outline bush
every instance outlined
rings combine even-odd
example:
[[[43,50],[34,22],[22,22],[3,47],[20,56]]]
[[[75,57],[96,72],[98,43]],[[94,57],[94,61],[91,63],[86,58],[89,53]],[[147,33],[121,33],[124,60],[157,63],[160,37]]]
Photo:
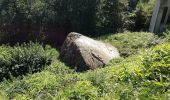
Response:
[[[136,52],[144,48],[148,48],[152,47],[152,50],[145,51],[145,55],[138,54],[123,58],[112,60],[109,66],[103,68],[81,73],[77,72],[73,69],[69,69],[66,65],[58,60],[53,61],[51,65],[47,66],[42,72],[31,74],[24,76],[22,80],[14,78],[12,81],[7,80],[0,83],[0,99],[2,98],[4,100],[7,98],[16,100],[21,99],[52,99],[56,100],[65,99],[96,99],[103,100],[122,99],[124,100],[139,99],[143,100],[148,99],[153,100],[169,98],[170,89],[169,78],[169,54],[170,47],[169,44],[165,45],[165,42],[159,38],[155,38],[154,34],[146,33],[129,33],[125,34],[119,34],[108,36],[102,37],[102,39],[115,45],[120,48],[123,47]],[[9,55],[8,51],[9,51],[15,47],[1,46],[0,50],[2,54],[5,53]],[[50,49],[50,47],[46,45],[45,51],[48,52],[47,55],[59,55],[54,49]],[[164,45],[155,47],[155,45],[161,44],[164,43]],[[8,59],[11,57],[10,55]]]
[[[126,11],[127,6],[125,1],[119,0],[99,0],[100,2],[98,6],[97,15],[97,23],[96,21],[97,25],[96,24],[98,30],[98,28],[101,29],[96,32],[101,33],[103,34],[106,33],[115,33],[123,30],[124,26],[124,23],[126,23],[126,19],[125,21],[123,17],[125,17],[124,15]],[[105,33],[102,33],[103,32]]]
[[[166,39],[162,39],[151,33],[139,32],[124,32],[126,33],[121,33],[113,35],[104,36],[99,38],[100,39],[105,41],[106,42],[110,43],[114,46],[117,47],[120,52],[120,53],[122,57],[126,57],[136,54],[138,54],[139,51],[144,48],[147,48],[158,45],[158,44],[162,44],[162,43],[166,42]]]
[[[170,46],[168,43],[167,45],[157,46],[150,49],[146,51],[145,52],[142,57],[142,62],[143,68],[142,66],[140,70],[136,70],[135,75],[135,76],[133,75],[134,78],[132,79],[138,81],[138,85],[140,86],[140,93],[139,97],[142,99],[147,98],[155,98],[154,96],[158,95],[163,94],[169,91],[170,90],[169,86],[170,86],[169,80],[170,82],[170,64],[169,66],[170,60]],[[153,95],[149,94],[151,93],[155,95]]]
[[[35,74],[30,77],[24,81],[25,86],[28,88],[24,89],[28,92],[29,92],[29,96],[33,97],[31,98],[43,99],[44,97],[48,98],[50,97],[50,93],[53,94],[55,94],[57,92],[57,88],[55,87],[59,87],[59,82],[58,84],[59,76],[58,78],[55,74],[48,71],[43,71],[43,72]],[[19,91],[18,92],[19,94]]]
[[[137,5],[134,11],[133,12],[135,15],[133,19],[134,19],[135,23],[133,31],[142,31],[140,30],[148,31],[152,15],[156,0],[139,0]]]
[[[62,77],[63,76],[67,74],[71,74],[75,72],[74,71],[73,69],[70,69],[70,67],[65,65],[65,64],[58,60],[55,60],[51,65],[46,68],[46,70],[47,70],[57,75]]]
[[[170,70],[170,44],[166,44],[168,45],[158,46],[157,46],[153,48],[146,53],[143,58],[143,62],[144,68],[143,73],[145,77],[151,80],[154,80],[158,82],[169,82],[170,80],[170,72],[169,74]]]
[[[8,98],[12,98],[13,99],[21,97],[33,98],[37,99],[41,99],[47,97],[45,98],[50,98],[50,93],[51,95],[56,93],[57,92],[57,88],[55,87],[59,87],[58,80],[57,76],[55,74],[48,71],[42,71],[44,72],[36,73],[33,75],[28,75],[28,77],[25,77],[21,80],[20,81],[16,80],[14,84],[11,84],[11,83],[8,85],[5,84],[5,85],[10,88],[3,89],[6,91],[4,91]],[[4,88],[4,86],[1,86],[0,89]]]
[[[92,100],[96,98],[98,95],[98,89],[92,85],[93,84],[89,81],[77,81],[74,85],[70,85],[68,88],[61,92],[61,94],[60,94],[62,98],[66,99],[81,100],[85,100],[92,99]]]
[[[2,38],[0,36],[0,42],[25,42],[30,40],[49,41],[57,41],[55,40],[48,40],[51,39],[57,39],[52,37],[56,36],[59,37],[65,36],[68,32],[73,31],[79,32],[85,34],[93,35],[97,33],[105,33],[116,32],[120,30],[122,30],[123,25],[127,20],[125,21],[123,17],[125,17],[123,14],[128,13],[126,8],[128,7],[127,3],[123,3],[126,1],[114,0],[39,0],[33,1],[21,0],[17,0],[11,1],[1,0],[0,13],[0,31]],[[3,32],[4,35],[2,35]]]
[[[128,30],[133,31],[148,31],[152,15],[156,0],[127,0],[129,1],[129,5],[126,5],[126,10],[123,10],[123,13],[125,13],[124,16],[124,22],[126,26],[124,27]],[[125,2],[124,0],[123,2]]]
[[[165,37],[169,43],[170,41],[170,28],[166,28],[168,29],[163,33],[161,33],[159,34],[165,36]]]
[[[33,73],[41,70],[46,66],[44,65],[50,64],[51,60],[52,60],[52,56],[53,56],[49,49],[47,50],[42,47],[43,46],[37,43],[33,43],[31,42],[27,44],[17,45],[13,47],[7,46],[0,46],[0,79],[2,80],[4,78],[8,78],[12,77],[21,76],[27,73]],[[53,52],[56,52],[54,49]]]

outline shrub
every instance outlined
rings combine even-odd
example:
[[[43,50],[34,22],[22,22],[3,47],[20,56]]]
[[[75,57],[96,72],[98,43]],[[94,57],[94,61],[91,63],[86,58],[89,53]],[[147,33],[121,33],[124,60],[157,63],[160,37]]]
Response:
[[[135,15],[133,19],[134,19],[135,23],[134,28],[133,30],[135,31],[139,31],[143,30],[148,31],[152,15],[156,0],[139,0],[137,5],[134,11],[133,12]]]
[[[65,65],[65,64],[59,61],[60,60],[55,60],[51,65],[46,68],[46,70],[47,70],[57,75],[62,77],[63,76],[67,74],[71,74],[75,72],[74,71],[73,69],[70,69],[70,67]]]
[[[0,91],[0,99],[3,100],[8,100],[5,92],[4,91]]]
[[[57,41],[52,37],[57,36],[65,36],[65,34],[71,31],[74,31],[84,33],[82,34],[88,33],[91,35],[97,33],[105,33],[116,32],[120,30],[124,27],[124,23],[130,22],[125,18],[128,13],[129,13],[127,8],[128,8],[127,0],[71,0],[38,0],[34,1],[18,0],[11,1],[1,0],[0,13],[0,33],[3,33],[2,38],[0,35],[0,42],[23,42],[31,40],[48,41]],[[54,40],[49,40],[49,39],[53,39]]]
[[[153,48],[146,53],[143,58],[143,62],[144,68],[143,73],[145,73],[144,76],[151,80],[154,80],[158,82],[169,82],[170,80],[170,72],[169,74],[170,70],[170,44],[166,44],[168,45],[158,46],[157,46]]]
[[[41,99],[47,97],[45,98],[50,98],[50,95],[52,95],[56,94],[59,83],[58,85],[58,79],[56,75],[55,74],[48,71],[42,71],[44,72],[36,73],[33,75],[28,75],[28,77],[24,77],[23,79],[19,81],[20,80],[15,80],[15,82],[13,83],[9,82],[9,85],[7,85],[5,84],[6,87],[9,87],[4,89],[4,86],[0,86],[0,90],[1,89],[3,88],[4,91],[8,98],[9,98],[13,99],[23,97],[23,98],[27,97],[25,98],[30,98],[32,100],[32,98],[37,99]]]
[[[126,12],[126,8],[127,6],[125,1],[119,0],[99,0],[100,3],[98,4],[97,17],[97,23],[96,21],[97,25],[96,25],[98,29],[102,28],[96,32],[101,33],[103,34],[102,32],[104,31],[106,33],[110,32],[114,33],[120,31],[124,30],[123,29],[124,22],[125,24],[127,20],[123,20],[125,19],[123,18],[125,13],[123,12]]]
[[[48,71],[43,71],[43,72],[35,74],[28,78],[29,79],[24,80],[24,83],[27,88],[24,89],[28,92],[29,92],[29,96],[33,97],[31,98],[41,99],[47,96],[47,98],[51,96],[48,94],[52,94],[51,95],[56,93],[57,92],[57,88],[56,87],[60,88],[59,87],[59,83],[58,82],[59,76],[58,78],[55,74]],[[19,94],[19,91],[18,92]]]
[[[167,28],[166,32],[160,34],[163,35],[164,35],[168,42],[170,42],[170,27],[169,29]]]
[[[89,81],[78,81],[73,85],[71,85],[60,94],[62,98],[67,99],[71,99],[76,100],[74,99],[78,100],[76,99],[81,100],[85,100],[92,99],[92,100],[96,98],[98,93],[98,89],[92,85],[93,84]]]
[[[140,99],[142,100],[149,99],[153,100],[169,98],[170,89],[169,78],[169,68],[168,70],[169,64],[169,51],[170,47],[169,44],[161,46],[154,46],[161,43],[165,43],[162,39],[156,38],[155,39],[154,34],[146,33],[128,33],[126,34],[119,34],[103,37],[104,40],[113,44],[120,48],[123,47],[130,50],[134,50],[136,52],[144,48],[148,48],[152,47],[152,49],[146,51],[144,55],[138,54],[134,55],[130,55],[130,57],[123,58],[112,60],[109,66],[100,69],[92,70],[82,73],[76,72],[68,67],[63,63],[58,60],[53,61],[51,65],[47,66],[42,72],[26,75],[22,80],[14,78],[12,81],[7,80],[0,83],[0,99],[3,98],[3,100],[7,98],[16,100],[21,99],[45,99],[49,100],[53,99],[56,100],[65,99],[63,100],[72,99],[97,99],[101,100],[124,99],[122,100]],[[1,55],[6,54],[10,55],[8,59],[11,57],[9,51],[15,47],[1,46],[0,50],[0,57],[4,57]],[[47,45],[45,51],[48,52],[47,55],[52,55],[54,56],[59,54],[54,49],[50,49]]]
[[[33,73],[39,71],[45,67],[45,65],[50,64],[50,63],[52,59],[52,55],[49,51],[47,54],[48,49],[47,51],[42,47],[43,46],[37,43],[33,43],[31,42],[27,44],[17,45],[13,47],[7,46],[1,46],[0,49],[0,79],[2,80],[4,78],[9,78],[13,76],[21,76],[27,73]],[[54,50],[53,50],[54,52],[56,51]]]
[[[162,43],[166,42],[165,39],[158,38],[157,36],[151,33],[139,32],[124,32],[126,33],[121,33],[113,35],[104,36],[99,38],[100,39],[105,41],[106,42],[110,43],[114,46],[117,47],[120,52],[121,56],[123,57],[127,57],[131,55],[137,54],[142,48],[147,48],[158,45],[158,44],[162,44]]]
[[[157,46],[152,48],[146,51],[145,52],[142,57],[142,63],[143,67],[141,67],[141,69],[137,71],[136,77],[139,78],[135,81],[138,81],[141,87],[140,90],[141,94],[140,94],[143,99],[144,97],[142,96],[147,96],[144,98],[150,98],[151,96],[150,92],[151,93],[155,95],[151,95],[154,96],[159,95],[163,93],[166,93],[169,89],[170,91],[169,85],[170,87],[170,82],[169,84],[170,78],[170,64],[169,66],[170,60],[170,46],[169,44],[165,44],[167,45]]]

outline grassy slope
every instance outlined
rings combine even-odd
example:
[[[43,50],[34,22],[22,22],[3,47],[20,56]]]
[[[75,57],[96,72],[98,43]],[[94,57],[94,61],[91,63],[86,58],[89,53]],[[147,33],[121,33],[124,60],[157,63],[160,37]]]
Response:
[[[47,67],[41,72],[32,75],[28,75],[21,79],[15,79],[11,82],[5,81],[0,84],[0,99],[8,99],[23,100],[36,98],[37,99],[44,99],[44,98],[48,100],[52,99],[56,100],[65,99],[95,99],[106,100],[121,99],[126,100],[137,99],[164,99],[168,96],[168,92],[161,93],[157,87],[152,87],[148,82],[144,82],[141,78],[136,75],[136,72],[140,71],[142,68],[141,54],[144,50],[153,46],[161,44],[166,41],[162,39],[159,39],[152,34],[148,33],[128,33],[124,34],[119,34],[113,35],[103,36],[97,39],[108,42],[117,47],[120,51],[122,58],[118,59],[112,60],[108,66],[104,68],[95,70],[93,71],[89,71],[82,73],[75,72],[73,69],[71,69],[63,63],[58,60],[54,60],[52,64]]]

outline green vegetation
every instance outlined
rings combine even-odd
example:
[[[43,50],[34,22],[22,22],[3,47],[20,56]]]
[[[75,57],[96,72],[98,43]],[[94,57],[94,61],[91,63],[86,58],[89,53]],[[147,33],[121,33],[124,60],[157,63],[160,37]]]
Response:
[[[51,63],[53,53],[55,55],[56,55],[55,51],[54,51],[48,46],[45,47],[47,48],[43,48],[40,44],[36,43],[33,43],[31,42],[27,44],[17,45],[13,47],[7,46],[4,45],[0,46],[0,79],[2,80],[4,78],[9,78],[17,76],[22,75],[29,73],[33,73],[41,70],[47,65]]]
[[[17,42],[26,42],[31,40],[33,41],[37,40],[38,41],[50,43],[54,45],[56,41],[58,42],[54,36],[60,38],[60,36],[65,35],[73,31],[88,35],[96,35],[101,34],[121,32],[125,30],[135,31],[146,30],[148,29],[149,24],[152,13],[152,8],[153,10],[155,0],[139,0],[137,4],[133,5],[129,5],[128,0],[15,0],[11,1],[7,0],[0,0],[0,42],[5,43],[10,43],[14,44]]]
[[[151,33],[143,32],[139,32],[139,31],[147,31],[149,26],[150,20],[156,0],[130,0],[0,0],[0,100],[71,100],[146,100],[169,100],[170,96],[170,30],[169,26],[167,26],[167,31],[158,35],[160,36]],[[121,54],[121,58],[112,60],[106,67],[94,70],[90,70],[85,72],[76,72],[76,70],[62,62],[58,59],[59,51],[52,47],[50,45],[56,46],[56,44],[62,43],[68,33],[73,31],[92,36],[96,36],[96,39],[103,41],[117,47]],[[138,31],[138,32],[130,32],[131,31]]]
[[[43,99],[52,100],[65,99],[63,100],[71,99],[75,100],[80,99],[84,100],[89,99],[105,100],[120,99],[126,100],[137,99],[143,100],[147,99],[152,100],[157,100],[170,98],[170,72],[169,64],[170,56],[170,45],[168,41],[168,37],[159,38],[153,34],[149,33],[139,32],[132,33],[128,32],[129,33],[121,33],[113,35],[104,36],[97,38],[103,41],[108,42],[114,45],[119,48],[123,58],[112,60],[108,66],[104,68],[93,70],[81,73],[69,68],[70,67],[61,62],[57,59],[52,59],[51,64],[47,65],[40,71],[34,74],[30,73],[22,77],[17,77],[10,80],[5,80],[0,83],[0,98],[4,100],[7,99],[22,100]],[[48,46],[48,50],[44,49],[43,50],[48,53],[42,53],[39,55],[40,57],[45,54],[51,54],[51,57],[54,58],[59,54],[57,51],[49,47]],[[12,49],[16,48],[15,46],[13,47],[1,46],[1,49],[12,48]],[[38,44],[31,44],[38,46],[39,48],[43,48]],[[20,50],[25,49],[21,45]]]
[[[127,32],[122,34],[117,33],[119,34],[104,36],[98,38],[101,40],[105,40],[104,41],[109,43],[113,45],[119,49],[121,54],[123,57],[127,57],[131,55],[137,54],[141,49],[145,49],[150,47],[162,44],[168,40],[164,38],[157,38],[159,37],[151,33],[140,32],[139,34],[139,32],[135,32],[131,33],[132,32]]]
[[[147,51],[145,55],[144,53],[143,60],[143,62],[144,68],[142,72],[144,76],[144,77],[145,77],[151,80],[155,80],[155,81],[163,83],[166,82],[170,85],[170,72],[169,74],[170,68],[169,69],[170,65],[170,58],[169,60],[170,56],[170,45],[168,44],[161,46],[157,46],[153,48],[152,49]],[[144,75],[144,73],[148,73],[146,74]]]

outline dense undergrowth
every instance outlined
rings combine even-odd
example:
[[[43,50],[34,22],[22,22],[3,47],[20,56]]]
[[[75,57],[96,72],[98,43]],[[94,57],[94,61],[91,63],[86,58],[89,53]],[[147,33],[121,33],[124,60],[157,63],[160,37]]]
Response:
[[[53,50],[55,54],[55,51],[50,46],[46,46],[44,49],[43,46],[37,43],[33,43],[31,42],[27,44],[23,44],[21,45],[17,44],[16,46],[12,47],[4,45],[0,46],[0,80],[2,81],[3,78],[9,78],[23,75],[29,73],[33,73],[39,71],[45,67],[45,65],[47,65],[51,63],[52,58],[52,54]]]
[[[31,1],[25,0],[0,0],[0,43],[7,43],[14,44],[18,42],[22,43],[23,42],[27,42],[31,40],[36,41],[44,42],[49,44],[54,45],[58,44],[59,45],[63,42],[65,37],[68,33],[73,31],[81,33],[85,35],[94,36],[102,35],[108,33],[113,33],[122,32],[127,30],[134,31],[148,31],[152,14],[155,4],[155,0],[35,0]]]
[[[108,66],[104,68],[93,70],[88,71],[83,73],[77,72],[73,69],[71,69],[59,60],[55,58],[60,54],[55,49],[48,47],[44,48],[38,44],[30,44],[34,46],[30,46],[28,50],[32,55],[33,59],[38,59],[40,62],[42,58],[51,57],[51,64],[48,65],[44,64],[41,65],[45,67],[38,67],[42,69],[35,73],[28,73],[33,71],[32,69],[37,70],[37,63],[31,63],[25,67],[33,66],[25,76],[15,77],[11,77],[11,80],[3,80],[0,84],[0,99],[5,100],[11,99],[14,100],[31,100],[35,99],[54,100],[66,100],[70,99],[77,100],[84,100],[88,99],[93,100],[111,100],[115,99],[126,100],[131,100],[135,99],[144,100],[148,99],[149,100],[165,100],[170,98],[170,60],[170,49],[169,36],[168,34],[163,37],[159,37],[151,33],[137,32],[129,33],[122,33],[118,34],[99,37],[98,39],[106,42],[110,43],[115,46],[119,49],[121,54],[121,58],[112,60]],[[1,46],[0,50],[5,51],[14,50],[17,48],[24,52],[25,46],[19,46],[13,47],[5,46]],[[37,54],[37,52],[29,51],[36,46],[38,46],[39,49],[34,49],[42,52]],[[28,59],[27,53],[22,53],[23,58],[21,57],[20,59]],[[7,61],[11,62],[11,57],[6,59]],[[5,64],[2,68],[9,68]],[[0,53],[1,59],[4,54]],[[13,71],[9,69],[5,71]],[[18,62],[16,65],[10,65],[13,66],[17,66]],[[14,56],[13,59],[17,60]],[[39,57],[34,57],[36,55]],[[22,64],[23,62],[18,64]]]

